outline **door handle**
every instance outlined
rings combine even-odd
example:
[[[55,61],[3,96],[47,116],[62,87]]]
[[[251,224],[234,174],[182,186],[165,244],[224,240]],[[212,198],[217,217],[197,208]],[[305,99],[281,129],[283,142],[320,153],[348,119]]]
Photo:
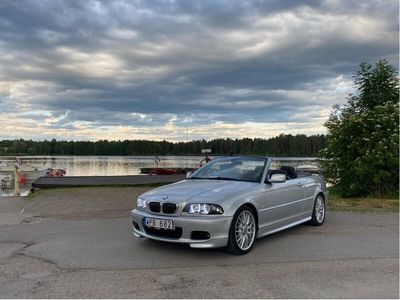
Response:
[[[303,187],[305,186],[301,183],[297,183],[297,186],[302,187]]]

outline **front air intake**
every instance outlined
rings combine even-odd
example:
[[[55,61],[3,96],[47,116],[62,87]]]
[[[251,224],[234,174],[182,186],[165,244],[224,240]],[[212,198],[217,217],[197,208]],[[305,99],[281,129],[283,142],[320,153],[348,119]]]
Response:
[[[161,206],[159,202],[149,202],[149,207],[150,211],[158,213],[161,211]]]
[[[174,203],[163,203],[162,208],[163,213],[167,214],[171,214],[175,213],[176,209],[177,209],[177,205]]]

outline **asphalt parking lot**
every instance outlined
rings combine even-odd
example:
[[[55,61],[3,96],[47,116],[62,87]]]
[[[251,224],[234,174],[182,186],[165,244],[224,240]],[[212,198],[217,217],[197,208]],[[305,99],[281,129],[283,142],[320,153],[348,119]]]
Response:
[[[329,212],[325,224],[320,227],[302,225],[259,240],[251,252],[244,256],[232,256],[221,250],[207,250],[191,249],[186,245],[168,244],[132,237],[129,217],[125,216],[126,209],[113,215],[109,210],[101,210],[102,203],[92,200],[97,206],[96,214],[70,215],[48,214],[49,200],[38,198],[24,200],[11,198],[0,198],[0,297],[53,298],[75,297],[162,298],[218,298],[222,297],[237,298],[399,298],[399,213],[369,213]]]

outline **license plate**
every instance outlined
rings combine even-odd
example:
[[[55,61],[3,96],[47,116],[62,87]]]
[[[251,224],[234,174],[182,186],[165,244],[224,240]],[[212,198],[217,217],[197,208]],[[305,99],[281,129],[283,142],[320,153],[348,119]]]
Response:
[[[174,230],[174,224],[172,220],[161,219],[149,218],[145,218],[145,225],[148,227],[150,227],[158,229],[165,229]]]

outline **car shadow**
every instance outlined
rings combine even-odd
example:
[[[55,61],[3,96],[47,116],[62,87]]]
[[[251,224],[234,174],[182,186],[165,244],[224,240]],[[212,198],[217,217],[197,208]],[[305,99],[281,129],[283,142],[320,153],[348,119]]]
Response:
[[[142,242],[142,246],[149,248],[149,250],[158,250],[162,249],[163,252],[168,251],[170,252],[179,254],[191,252],[200,255],[209,255],[212,253],[226,253],[224,249],[225,248],[191,248],[189,244],[185,244],[169,242],[158,241],[145,238]]]
[[[162,253],[162,255],[167,256],[193,257],[200,258],[204,257],[209,259],[213,258],[230,257],[239,257],[229,253],[223,248],[215,248],[207,249],[191,248],[188,244],[184,244],[169,242],[165,242],[144,238],[140,240],[140,247],[146,248],[144,252]],[[245,255],[246,257],[257,256],[256,252],[267,251],[271,248],[276,249],[281,244],[285,244],[294,236],[313,233],[317,227],[314,227],[307,224],[300,224],[300,225],[257,239],[255,242],[254,248],[249,253]]]

